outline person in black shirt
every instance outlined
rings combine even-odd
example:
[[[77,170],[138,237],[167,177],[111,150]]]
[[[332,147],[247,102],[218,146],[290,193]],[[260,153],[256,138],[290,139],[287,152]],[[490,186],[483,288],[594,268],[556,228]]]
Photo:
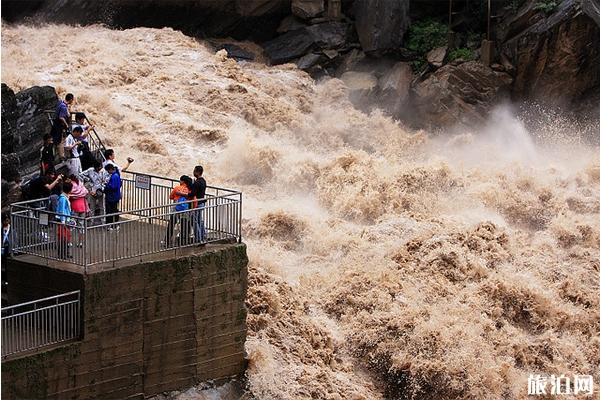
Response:
[[[57,175],[53,169],[48,169],[44,175],[41,175],[31,181],[29,185],[29,191],[28,200],[39,199],[46,199],[52,194],[60,193],[60,183],[63,177],[62,175]],[[39,202],[38,207],[43,207],[46,205],[44,200]]]
[[[194,237],[196,242],[204,242],[206,239],[206,230],[204,224],[203,214],[206,201],[206,188],[207,186],[206,181],[203,177],[203,166],[195,166],[193,173],[195,179],[192,186],[192,190],[188,197],[190,200],[195,199],[197,200],[196,205],[197,210],[194,219]]]
[[[54,169],[55,157],[54,152],[54,148],[53,139],[51,134],[45,134],[43,138],[44,142],[42,147],[40,151],[40,173],[42,176],[46,174],[46,171]]]

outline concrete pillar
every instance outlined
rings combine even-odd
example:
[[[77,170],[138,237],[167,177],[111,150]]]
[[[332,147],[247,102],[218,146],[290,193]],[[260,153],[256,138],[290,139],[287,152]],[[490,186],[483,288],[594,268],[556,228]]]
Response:
[[[341,11],[341,0],[328,0],[327,11],[327,17],[331,20],[337,20],[341,19],[342,14]]]
[[[481,62],[485,65],[490,66],[494,61],[495,56],[494,52],[495,46],[495,42],[490,40],[484,40],[482,41],[481,50]]]

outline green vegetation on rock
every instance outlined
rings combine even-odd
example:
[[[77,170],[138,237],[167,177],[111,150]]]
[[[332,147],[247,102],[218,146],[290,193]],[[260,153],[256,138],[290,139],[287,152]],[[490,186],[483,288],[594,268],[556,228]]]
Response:
[[[546,14],[550,14],[555,11],[559,3],[559,1],[555,0],[539,0],[534,7],[534,10],[542,11]]]
[[[410,27],[408,37],[407,48],[421,55],[424,55],[432,49],[445,45],[447,40],[448,29],[447,25],[435,20],[429,19],[425,19],[416,22]]]
[[[470,61],[474,59],[475,57],[474,53],[471,49],[467,48],[458,48],[451,51],[448,56],[448,62],[455,61],[453,60],[461,59],[466,61]]]

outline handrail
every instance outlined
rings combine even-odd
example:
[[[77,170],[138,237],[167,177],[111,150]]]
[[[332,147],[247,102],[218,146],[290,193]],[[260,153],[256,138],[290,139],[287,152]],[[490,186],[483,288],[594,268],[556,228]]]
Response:
[[[12,306],[2,307],[1,311],[3,312],[16,308],[24,306],[31,304],[39,303],[43,301],[47,301],[75,294],[77,294],[81,291],[78,290],[64,293],[57,295],[31,301],[17,304]]]

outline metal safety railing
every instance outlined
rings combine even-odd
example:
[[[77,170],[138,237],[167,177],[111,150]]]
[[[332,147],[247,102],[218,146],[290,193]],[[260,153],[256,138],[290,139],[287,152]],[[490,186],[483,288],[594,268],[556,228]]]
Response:
[[[103,213],[84,217],[76,216],[65,217],[47,209],[48,199],[41,199],[11,204],[11,235],[13,255],[23,254],[34,255],[47,261],[56,260],[83,266],[86,273],[88,266],[142,256],[220,241],[241,241],[242,193],[224,188],[208,186],[205,199],[199,200],[189,200],[175,205],[168,197],[178,182],[168,178],[132,172],[123,172],[122,199],[119,212],[110,214]]]
[[[38,349],[46,346],[80,338],[81,328],[81,313],[80,291],[73,291],[67,293],[2,308],[1,330],[2,358],[26,351]]]

